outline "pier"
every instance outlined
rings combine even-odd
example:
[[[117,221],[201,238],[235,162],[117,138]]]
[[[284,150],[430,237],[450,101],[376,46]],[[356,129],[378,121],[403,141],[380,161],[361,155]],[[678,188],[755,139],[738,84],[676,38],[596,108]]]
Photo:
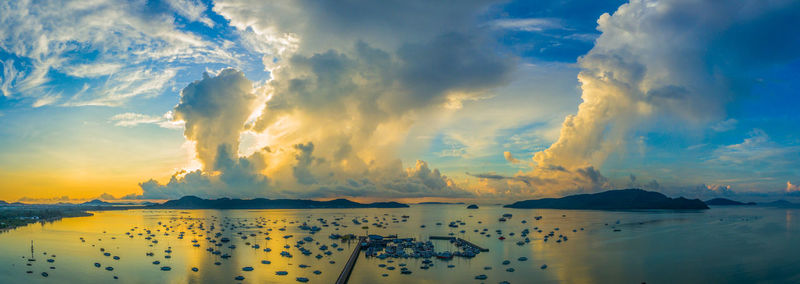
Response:
[[[348,280],[358,258],[362,247],[361,244],[366,241],[367,237],[361,236],[357,244],[350,257],[345,265],[343,270],[337,279],[336,284],[345,284]]]
[[[467,244],[475,248],[476,248],[482,252],[487,252],[490,250],[489,249],[481,247],[473,243],[463,239],[455,237],[443,236],[430,236],[429,239],[434,240],[456,240]]]

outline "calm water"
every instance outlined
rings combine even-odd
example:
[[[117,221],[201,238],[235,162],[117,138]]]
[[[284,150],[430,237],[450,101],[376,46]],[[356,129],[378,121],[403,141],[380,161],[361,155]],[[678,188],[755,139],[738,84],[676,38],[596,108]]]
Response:
[[[333,283],[356,244],[328,239],[329,234],[366,233],[362,226],[353,224],[352,218],[368,218],[371,225],[377,216],[387,228],[370,227],[367,233],[390,234],[427,240],[428,236],[454,234],[491,250],[470,259],[456,258],[450,261],[434,260],[434,266],[427,270],[420,269],[423,259],[381,259],[360,257],[349,283],[497,283],[504,280],[513,283],[567,282],[572,283],[755,283],[800,283],[800,210],[752,207],[718,208],[699,212],[679,213],[668,211],[627,212],[505,209],[487,206],[477,210],[466,210],[463,205],[420,205],[401,209],[236,210],[146,210],[97,212],[91,217],[70,218],[43,225],[37,224],[0,234],[0,282],[5,283],[201,283],[261,283],[296,282],[297,277],[309,278],[309,283]],[[197,228],[201,222],[206,230],[215,223],[216,229],[232,240],[218,248],[205,239],[207,233]],[[326,219],[330,225],[313,235],[297,227],[304,222],[321,227],[318,218]],[[305,236],[313,237],[314,241],[304,246],[314,253],[309,256],[302,255],[294,245]],[[568,236],[568,242],[557,243],[554,238],[544,243],[542,236],[558,228],[554,233]],[[524,228],[531,230],[530,243],[521,246],[516,244]],[[447,241],[433,241],[437,251],[456,249]],[[205,250],[211,246],[231,255],[228,260]],[[31,239],[35,244],[35,261],[27,267]],[[326,244],[333,253],[317,259],[322,244]],[[457,219],[467,223],[459,228],[449,228],[446,224]],[[413,273],[409,275],[400,274],[399,263],[405,263]],[[157,243],[145,239],[144,229],[150,229]],[[514,216],[504,223],[497,220],[505,212]],[[398,267],[392,271],[379,267],[380,263]],[[490,238],[473,231],[487,228]],[[281,250],[290,251],[292,258],[280,257]],[[501,229],[506,240],[497,239],[496,229]],[[486,280],[474,280],[478,274],[488,275]],[[165,258],[167,247],[172,247],[171,258]],[[275,271],[288,271],[287,276],[277,276]],[[192,239],[197,239],[201,247],[192,247]],[[337,218],[345,227],[330,224]],[[410,216],[407,222],[400,222],[402,214]],[[160,266],[170,266],[172,271],[161,271]],[[254,271],[241,271],[244,266],[252,266]],[[334,242],[343,250],[339,251],[331,247]],[[222,223],[235,224],[237,228],[226,227]],[[242,282],[233,279],[237,276],[246,277]],[[94,267],[95,262],[102,263],[101,269]],[[112,266],[114,271],[105,271],[105,266]],[[46,278],[40,275],[44,270],[50,275]],[[181,231],[185,232],[183,239],[177,239]],[[528,261],[518,261],[518,257],[527,257]],[[101,247],[112,256],[104,256]],[[272,264],[262,264],[261,260],[269,260]],[[506,272],[512,266],[516,272]],[[151,264],[158,259],[161,265]]]

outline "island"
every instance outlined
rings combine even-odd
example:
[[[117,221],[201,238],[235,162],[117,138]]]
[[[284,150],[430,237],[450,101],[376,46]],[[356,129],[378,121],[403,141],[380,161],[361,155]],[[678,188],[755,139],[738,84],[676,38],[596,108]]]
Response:
[[[297,199],[267,199],[263,198],[249,199],[232,199],[228,198],[210,199],[204,199],[194,196],[185,196],[176,200],[170,200],[160,204],[151,205],[146,207],[152,209],[304,209],[327,208],[400,208],[409,207],[409,205],[396,202],[359,203],[345,199],[336,199],[328,201],[321,201]]]
[[[708,205],[715,206],[735,206],[752,205],[756,205],[756,203],[754,202],[748,202],[746,203],[732,200],[724,198],[715,198],[706,201],[704,202]]]
[[[658,192],[647,191],[640,189],[622,189],[620,190],[611,190],[593,194],[586,194],[572,195],[560,198],[549,198],[521,201],[503,206],[509,208],[534,209],[532,208],[550,209],[574,209],[597,210],[623,210],[646,209],[670,209],[685,210],[710,209],[703,201],[696,199],[687,199],[682,197],[676,198],[670,198]]]
[[[796,203],[793,203],[786,200],[781,199],[776,201],[764,203],[759,204],[759,205],[768,207],[789,208],[800,208],[800,204]]]

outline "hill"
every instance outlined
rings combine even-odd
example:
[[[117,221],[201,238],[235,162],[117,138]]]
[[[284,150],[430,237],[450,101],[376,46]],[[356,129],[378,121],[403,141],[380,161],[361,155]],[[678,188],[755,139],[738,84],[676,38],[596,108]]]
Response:
[[[800,208],[800,204],[790,202],[786,200],[781,199],[776,201],[766,203],[762,203],[759,205],[770,207],[791,208]]]
[[[708,209],[708,206],[699,199],[690,200],[682,197],[676,198],[670,198],[660,193],[638,189],[624,189],[622,190],[613,190],[592,194],[585,194],[573,195],[560,198],[550,198],[521,201],[503,206],[507,208],[533,208],[556,209],[577,209],[600,210],[619,210],[642,209]]]
[[[179,199],[167,201],[161,204],[148,205],[147,208],[171,209],[303,209],[326,208],[395,208],[410,207],[405,204],[393,202],[360,203],[344,199],[338,199],[327,201],[301,200],[299,199],[266,199],[262,198],[250,199],[232,199],[228,198],[212,199],[204,199],[194,196],[185,196]]]
[[[752,205],[756,205],[756,203],[754,202],[750,202],[746,203],[732,200],[724,198],[715,198],[706,201],[704,202],[708,205],[717,206],[733,206]]]

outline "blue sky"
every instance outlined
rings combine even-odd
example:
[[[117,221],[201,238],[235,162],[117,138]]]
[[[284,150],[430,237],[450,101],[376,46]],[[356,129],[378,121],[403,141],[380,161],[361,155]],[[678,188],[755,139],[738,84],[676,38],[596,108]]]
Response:
[[[636,186],[672,195],[702,198],[721,196],[756,201],[800,196],[800,137],[797,133],[797,80],[800,73],[800,34],[793,30],[800,5],[793,1],[720,3],[713,1],[464,1],[429,3],[425,1],[335,2],[223,0],[105,1],[8,2],[0,7],[0,199],[54,201],[92,198],[107,192],[117,198],[164,199],[191,193],[204,196],[399,199],[407,198],[512,200]]]

